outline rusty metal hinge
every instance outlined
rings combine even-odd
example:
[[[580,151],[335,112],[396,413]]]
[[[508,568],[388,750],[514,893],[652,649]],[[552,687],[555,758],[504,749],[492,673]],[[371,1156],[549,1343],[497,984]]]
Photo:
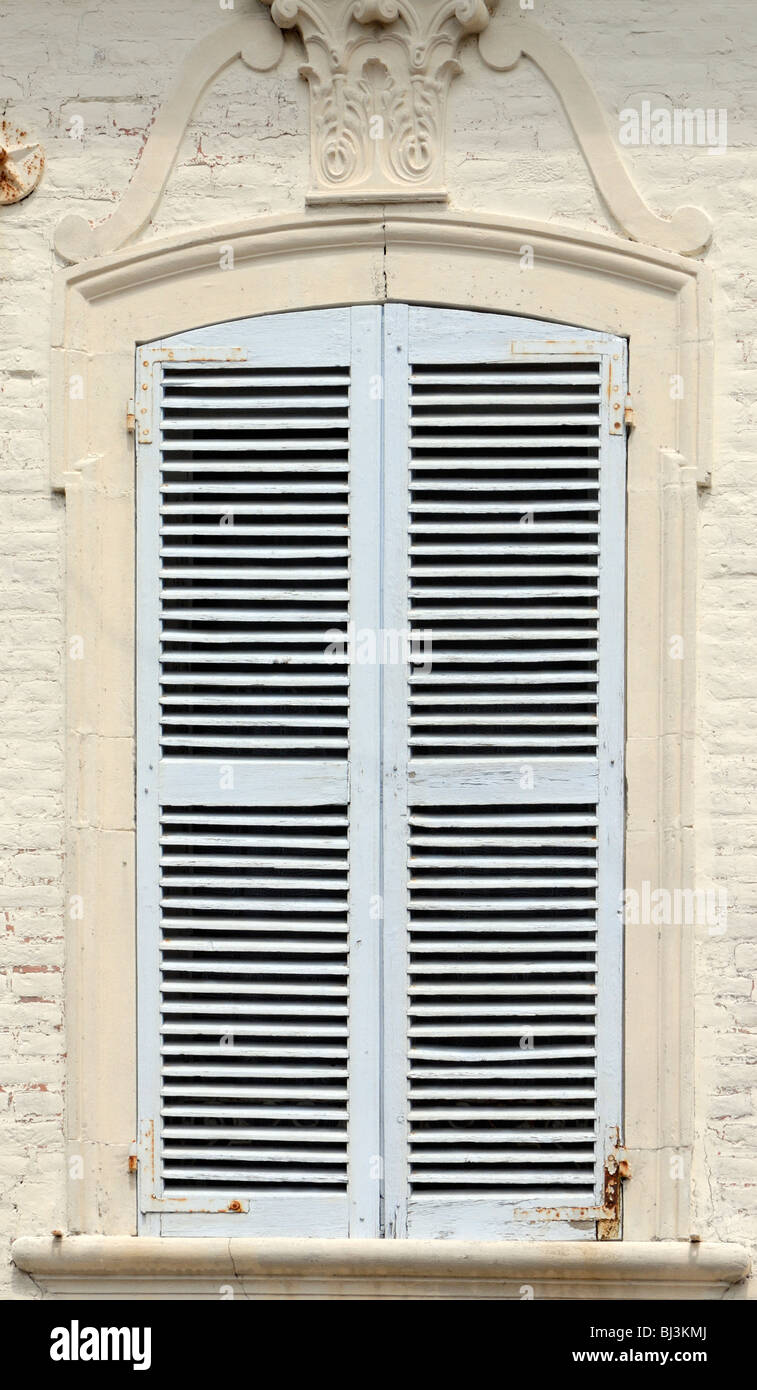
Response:
[[[627,430],[629,431],[635,427],[635,414],[631,394],[627,393],[625,397],[624,414],[624,423]]]
[[[133,398],[130,398],[127,403],[126,414],[126,426],[127,432],[134,433],[136,428],[135,409],[135,403]]]
[[[196,1199],[172,1194],[160,1195],[157,1168],[155,1124],[149,1117],[140,1122],[138,1139],[133,1146],[134,1155],[140,1171],[140,1205],[143,1212],[229,1213],[244,1214],[249,1212],[250,1202],[248,1197],[212,1196],[203,1197],[200,1193]],[[133,1171],[129,1155],[129,1171]]]
[[[621,1207],[621,1183],[631,1177],[631,1170],[627,1152],[623,1147],[616,1143],[606,1157],[603,1178],[603,1205],[606,1215],[597,1221],[597,1240],[620,1239]]]

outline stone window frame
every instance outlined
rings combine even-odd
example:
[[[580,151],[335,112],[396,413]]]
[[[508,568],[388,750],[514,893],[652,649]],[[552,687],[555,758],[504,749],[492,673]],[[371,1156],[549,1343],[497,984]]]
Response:
[[[135,348],[143,342],[248,315],[394,300],[568,322],[629,338],[634,427],[628,434],[626,845],[626,886],[677,889],[695,887],[694,767],[697,485],[709,483],[712,355],[710,275],[703,263],[614,237],[487,215],[409,207],[349,208],[204,230],[127,248],[59,272],[53,348],[52,488],[65,493],[67,650],[66,895],[82,903],[83,916],[67,911],[66,958],[68,1233],[62,1241],[31,1235],[14,1243],[15,1262],[56,1288],[85,1288],[96,1272],[117,1287],[182,1288],[196,1276],[210,1278],[221,1244],[208,1217],[208,1239],[137,1237],[137,1192],[132,1159],[136,1138],[136,963],[134,783],[135,437],[127,421],[134,390]],[[662,1296],[660,1288],[712,1297],[748,1273],[749,1259],[740,1246],[689,1242],[693,1151],[693,928],[651,925],[628,928],[625,951],[624,1143],[631,1175],[623,1185],[622,1232],[608,1225],[599,1242],[493,1243],[479,1275],[507,1286],[508,1279],[584,1280],[585,1297],[632,1277],[638,1296]],[[275,1277],[378,1279],[389,1258],[398,1278],[460,1280],[464,1242],[259,1241],[232,1240],[244,1265]],[[681,660],[669,656],[670,638],[682,638]]]

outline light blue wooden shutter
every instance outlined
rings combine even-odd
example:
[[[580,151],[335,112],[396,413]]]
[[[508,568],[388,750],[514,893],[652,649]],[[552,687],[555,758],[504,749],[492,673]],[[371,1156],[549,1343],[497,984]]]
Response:
[[[624,533],[624,442],[625,343],[601,334],[502,316],[393,305],[386,308],[386,624],[415,629],[430,666],[386,668],[384,708],[386,1210],[389,1233],[414,1236],[592,1238],[602,1207],[602,1168],[620,1122]]]
[[[140,1058],[140,1188],[144,1230],[174,1234],[373,1235],[379,1231],[378,934],[367,931],[370,897],[378,893],[378,825],[373,811],[378,775],[379,688],[376,667],[350,670],[338,641],[351,623],[376,628],[379,610],[379,493],[380,395],[370,385],[381,369],[379,308],[282,315],[222,325],[140,349],[137,372],[139,637],[137,782]]]
[[[248,319],[147,346],[138,354],[138,753],[140,1188],[143,1230],[167,1233],[591,1238],[602,1205],[602,1165],[620,1121],[623,671],[625,343],[597,333],[494,315],[390,305]],[[401,653],[408,630],[419,632],[420,664],[345,659],[336,641],[348,631],[377,636],[376,651]]]

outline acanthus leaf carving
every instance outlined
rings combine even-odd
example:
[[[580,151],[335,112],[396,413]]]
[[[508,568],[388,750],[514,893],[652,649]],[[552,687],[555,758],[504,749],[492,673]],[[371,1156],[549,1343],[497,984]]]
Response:
[[[309,84],[311,104],[311,202],[349,201],[444,200],[444,140],[446,100],[451,80],[462,70],[456,55],[465,37],[484,31],[497,0],[488,5],[482,0],[336,0],[263,0],[271,6],[272,19],[283,29],[298,28],[308,58],[299,70]]]

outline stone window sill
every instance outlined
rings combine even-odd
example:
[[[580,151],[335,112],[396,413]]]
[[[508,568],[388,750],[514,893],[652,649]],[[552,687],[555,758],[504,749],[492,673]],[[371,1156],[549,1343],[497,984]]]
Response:
[[[719,1299],[742,1283],[750,1273],[750,1254],[738,1244],[709,1242],[504,1242],[211,1238],[162,1238],[119,1236],[72,1236],[63,1238],[21,1237],[13,1243],[12,1256],[17,1268],[30,1276],[44,1297],[95,1299],[115,1296],[218,1298],[231,1289],[236,1296],[252,1299],[469,1298],[482,1299],[533,1298],[562,1299]]]

